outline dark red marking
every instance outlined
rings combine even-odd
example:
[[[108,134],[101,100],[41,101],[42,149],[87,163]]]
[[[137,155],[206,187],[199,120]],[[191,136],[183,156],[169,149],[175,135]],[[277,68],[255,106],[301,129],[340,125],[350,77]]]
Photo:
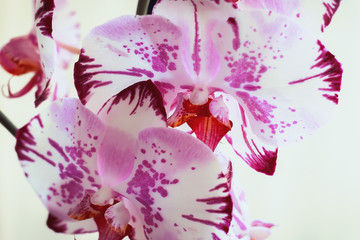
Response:
[[[104,105],[111,104],[107,111],[109,114],[113,105],[117,105],[121,101],[128,101],[129,106],[134,100],[136,102],[135,107],[129,112],[129,116],[130,115],[136,114],[137,109],[140,107],[152,108],[157,116],[160,116],[163,121],[166,121],[166,112],[163,103],[163,99],[161,94],[157,87],[153,84],[151,80],[147,80],[149,81],[144,81],[136,83],[127,88],[123,90],[112,98],[110,104],[109,102]],[[148,106],[144,106],[145,100],[149,100]],[[138,98],[136,99],[137,94],[138,94]]]
[[[166,198],[168,196],[168,192],[165,188],[166,185],[171,184],[177,184],[178,181],[166,179],[165,177],[165,173],[158,172],[147,160],[143,160],[138,166],[134,176],[128,183],[128,187],[126,191],[127,194],[133,195],[138,202],[144,206],[140,210],[144,217],[144,222],[147,226],[145,228],[148,233],[152,233],[153,227],[157,228],[158,226],[157,222],[162,222],[163,218],[160,213],[160,210],[154,206],[155,202],[153,195],[157,192],[162,198]]]
[[[234,35],[233,44],[233,48],[235,51],[238,50],[241,44],[240,41],[239,33],[239,29],[238,24],[235,18],[231,17],[227,20],[227,22],[231,27],[233,31]]]
[[[323,3],[324,7],[326,8],[326,12],[323,15],[324,24],[321,27],[321,31],[323,32],[326,27],[330,24],[333,17],[335,13],[338,9],[340,5],[341,0],[333,0],[332,3]]]
[[[192,60],[194,61],[193,66],[194,70],[197,75],[199,75],[200,71],[200,61],[201,63],[200,53],[201,49],[200,48],[200,43],[201,39],[199,37],[199,27],[197,11],[198,12],[197,6],[193,0],[191,0],[192,5],[193,4],[194,9],[194,13],[195,31],[195,35],[193,51],[192,56]]]
[[[53,140],[49,138],[48,139],[48,140],[50,144],[63,158],[66,162],[70,162],[70,160],[66,154],[65,153],[63,149],[58,143]]]
[[[251,152],[251,154],[246,154],[246,157],[242,157],[247,164],[251,167],[257,171],[261,172],[268,175],[273,175],[275,171],[276,166],[277,154],[278,151],[277,147],[275,151],[271,151],[266,149],[262,146],[263,153],[260,151],[253,140],[251,140],[251,144],[247,136],[245,129],[242,125],[242,129],[244,140],[248,148]]]
[[[217,209],[207,209],[206,211],[210,213],[224,214],[225,216],[223,217],[221,222],[216,222],[209,220],[202,219],[194,217],[194,215],[182,215],[182,217],[191,221],[198,222],[206,225],[213,226],[220,230],[224,231],[226,234],[229,230],[230,225],[232,218],[232,213],[233,203],[230,195],[228,194],[229,195],[209,198],[203,199],[198,199],[195,201],[205,203],[208,205],[219,205]],[[228,186],[225,182],[224,184],[220,184],[212,189],[211,188],[210,192],[224,188],[223,193],[229,192],[229,190]],[[222,175],[221,173],[221,178],[226,178],[223,173]]]
[[[24,161],[35,162],[35,160],[27,155],[27,153],[31,152],[40,158],[48,163],[53,166],[56,166],[55,162],[45,156],[32,148],[29,146],[36,146],[36,141],[35,141],[33,136],[30,132],[29,127],[32,121],[36,119],[41,122],[39,116],[35,116],[30,122],[30,123],[21,128],[17,131],[16,138],[17,140],[15,148],[17,154],[20,161]]]
[[[296,84],[305,82],[312,79],[321,78],[323,82],[329,83],[329,88],[318,88],[322,91],[333,92],[339,92],[341,88],[342,75],[343,71],[341,65],[337,60],[334,55],[327,51],[323,44],[319,41],[316,42],[319,46],[319,50],[320,54],[316,60],[317,62],[310,68],[317,68],[324,69],[324,72],[319,74],[295,81],[289,82],[289,84]],[[323,94],[324,97],[336,104],[338,103],[338,96],[336,93],[332,95],[327,94]]]
[[[52,38],[52,33],[53,29],[52,28],[53,12],[55,7],[54,0],[42,0],[40,1],[42,5],[36,12],[35,15],[35,20],[39,20],[39,21],[36,25],[40,30],[43,35]]]
[[[49,228],[58,233],[63,233],[67,231],[67,227],[66,223],[62,221],[62,220],[51,214],[49,214],[46,223]]]

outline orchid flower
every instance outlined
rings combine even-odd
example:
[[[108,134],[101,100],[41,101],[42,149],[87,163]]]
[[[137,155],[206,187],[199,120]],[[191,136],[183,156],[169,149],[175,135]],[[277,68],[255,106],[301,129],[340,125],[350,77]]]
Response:
[[[301,140],[306,135],[312,132],[325,122],[338,102],[342,73],[341,65],[319,40],[315,38],[297,22],[280,10],[272,12],[262,6],[263,1],[240,1],[238,6],[234,1],[160,0],[156,6],[151,16],[123,16],[93,29],[84,41],[81,53],[74,70],[75,84],[81,101],[90,109],[98,109],[106,97],[138,81],[150,79],[155,83],[163,95],[166,109],[169,114],[178,106],[171,123],[186,121],[200,115],[204,120],[191,128],[205,139],[220,139],[223,134],[239,156],[249,165],[256,170],[271,175],[275,170],[278,145]],[[187,112],[186,109],[205,109],[201,106],[210,106],[201,113]],[[278,8],[288,6],[282,1],[278,1]],[[178,104],[181,102],[194,105],[189,107]],[[209,142],[211,149],[218,144]],[[303,16],[306,9],[301,9]],[[295,1],[301,6],[300,1]]]
[[[11,39],[0,51],[0,65],[8,72],[13,75],[18,76],[28,73],[34,74],[25,86],[20,90],[14,93],[11,89],[10,80],[7,85],[7,97],[14,98],[20,97],[27,93],[36,86],[35,99],[35,106],[37,106],[43,101],[51,96],[52,100],[67,96],[69,89],[68,83],[63,81],[66,77],[66,71],[72,58],[74,53],[78,53],[79,37],[78,23],[75,14],[71,9],[67,0],[37,0],[34,6],[35,10],[35,19],[34,26],[29,34]]]
[[[109,99],[96,115],[86,108],[76,99],[70,99],[54,102],[43,112],[18,131],[16,149],[18,156],[27,178],[34,188],[49,211],[48,226],[57,232],[80,234],[99,230],[99,239],[115,240],[121,239],[127,235],[132,239],[226,239],[231,220],[232,202],[226,177],[222,172],[220,162],[206,145],[192,136],[179,130],[166,127],[166,115],[161,94],[150,80],[134,84]]]

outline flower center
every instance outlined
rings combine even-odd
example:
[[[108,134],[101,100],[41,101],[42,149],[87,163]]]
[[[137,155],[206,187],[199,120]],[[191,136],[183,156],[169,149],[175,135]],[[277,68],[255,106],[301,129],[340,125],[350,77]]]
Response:
[[[106,186],[102,186],[91,198],[91,203],[98,206],[104,206],[110,204],[111,206],[114,202],[112,189]]]
[[[195,87],[191,93],[189,101],[194,105],[202,105],[207,103],[209,95],[209,92],[207,87]]]

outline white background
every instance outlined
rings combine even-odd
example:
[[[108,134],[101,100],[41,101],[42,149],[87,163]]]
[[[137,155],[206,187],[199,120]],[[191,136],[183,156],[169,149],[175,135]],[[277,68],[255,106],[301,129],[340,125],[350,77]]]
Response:
[[[275,223],[273,234],[268,240],[360,240],[360,187],[360,157],[359,153],[360,147],[360,80],[359,76],[360,64],[360,2],[355,0],[344,0],[331,25],[323,36],[322,41],[329,50],[342,62],[344,71],[342,90],[338,107],[333,116],[325,126],[302,142],[286,146],[280,148],[277,171],[274,176],[270,177],[256,173],[244,164],[240,163],[240,178],[247,195],[251,209],[252,217]],[[47,211],[25,179],[14,150],[15,139],[0,125],[0,239],[9,240],[35,239],[40,240],[73,240],[74,236],[54,233],[45,226]],[[100,1],[90,0],[72,0],[73,4],[80,16],[83,32],[87,32],[91,27],[114,17],[135,12],[136,0],[104,0]],[[31,0],[0,0],[0,46],[4,45],[10,38],[26,34],[32,26],[32,11]],[[7,99],[0,95],[0,109],[19,127],[25,124],[36,112],[33,107],[33,91],[21,99]],[[6,84],[10,76],[0,69],[0,85]],[[83,239],[92,240],[97,239],[97,234],[75,237],[79,240]],[[21,81],[14,77],[13,82]]]

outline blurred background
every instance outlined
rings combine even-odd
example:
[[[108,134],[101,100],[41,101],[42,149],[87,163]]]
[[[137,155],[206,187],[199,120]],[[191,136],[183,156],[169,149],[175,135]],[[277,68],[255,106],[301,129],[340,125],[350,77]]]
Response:
[[[274,223],[273,234],[268,240],[337,240],[341,239],[352,240],[360,240],[360,172],[360,93],[359,62],[360,50],[360,1],[349,0],[342,3],[330,26],[326,31],[321,40],[343,65],[344,72],[342,90],[338,107],[333,116],[326,125],[302,142],[281,147],[279,151],[278,167],[275,175],[271,177],[258,174],[243,163],[239,163],[241,183],[245,190],[250,205],[252,218]],[[0,239],[13,240],[33,239],[42,240],[73,240],[74,236],[54,233],[45,226],[47,211],[25,179],[14,150],[15,140],[0,124]],[[121,0],[71,0],[79,16],[83,35],[93,27],[117,16],[135,13],[137,1]],[[0,0],[0,47],[8,42],[10,38],[27,34],[31,28],[33,21],[32,0]],[[0,93],[0,108],[19,128],[27,123],[45,104],[35,111],[33,105],[34,91],[19,99],[7,99]],[[5,85],[11,76],[0,68],[0,85]],[[76,240],[97,240],[97,234],[76,235]],[[30,76],[14,78],[11,83],[23,85]]]

